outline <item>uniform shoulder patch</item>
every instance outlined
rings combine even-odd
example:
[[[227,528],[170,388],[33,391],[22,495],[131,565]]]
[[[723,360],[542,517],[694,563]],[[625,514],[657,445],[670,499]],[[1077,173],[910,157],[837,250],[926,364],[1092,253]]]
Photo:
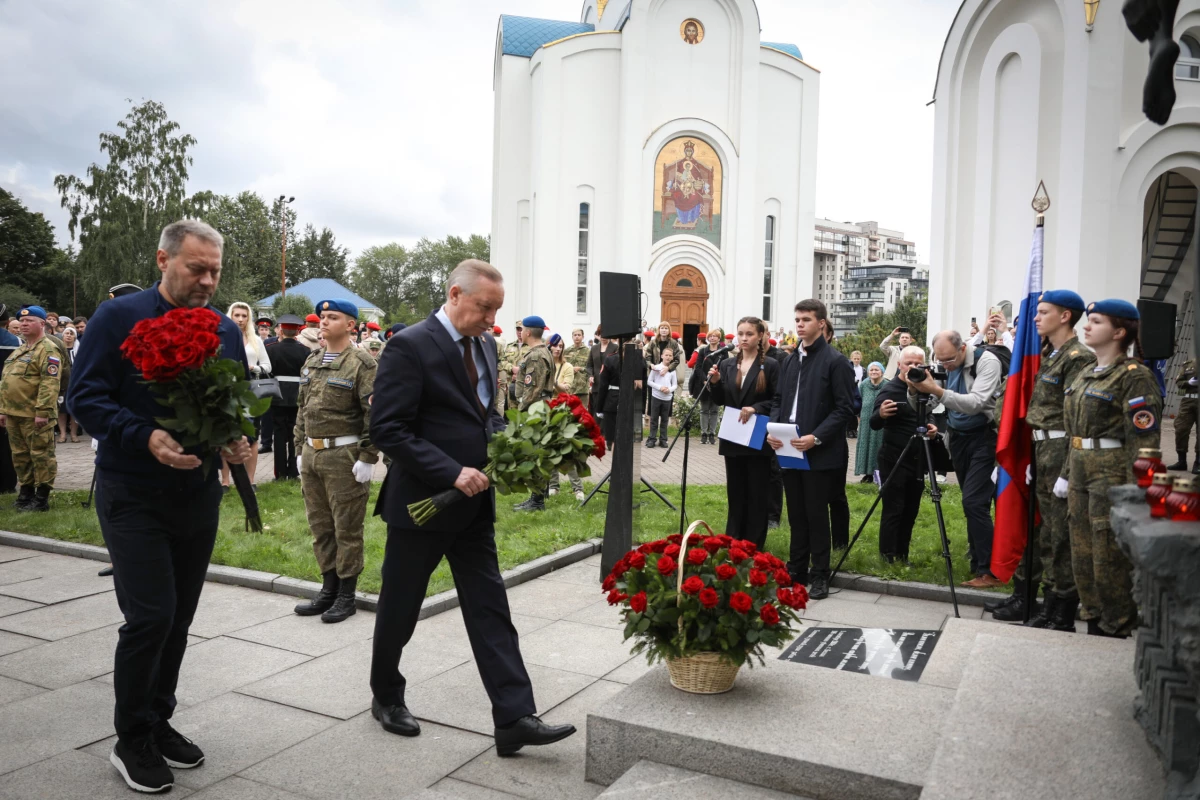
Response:
[[[1156,425],[1156,418],[1154,413],[1146,408],[1135,412],[1132,416],[1132,422],[1135,428],[1142,430],[1153,430]]]
[[[526,373],[524,380],[525,385],[531,385],[533,381],[533,377],[532,373]]]
[[[53,363],[47,365],[46,370],[47,375],[51,376],[55,376],[59,374],[59,368],[58,364]]]

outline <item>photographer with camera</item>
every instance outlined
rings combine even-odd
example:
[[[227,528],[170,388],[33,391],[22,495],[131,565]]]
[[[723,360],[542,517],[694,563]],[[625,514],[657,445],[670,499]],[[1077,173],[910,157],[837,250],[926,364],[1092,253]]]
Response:
[[[997,441],[995,407],[1005,377],[1003,364],[995,354],[986,350],[976,351],[969,348],[957,331],[944,330],[934,336],[932,349],[935,358],[946,371],[945,388],[927,370],[920,381],[913,380],[913,370],[900,373],[907,384],[918,393],[932,396],[944,405],[947,413],[947,433],[951,459],[962,493],[963,508],[967,523],[971,567],[974,578],[961,584],[975,589],[1004,585],[990,573],[993,530],[991,506],[996,487],[992,477]],[[911,394],[908,402],[915,407],[915,400]]]
[[[919,510],[923,494],[926,468],[924,451],[919,448],[909,448],[905,457],[905,450],[921,422],[917,408],[909,403],[910,385],[904,378],[910,370],[919,368],[925,361],[924,351],[918,346],[908,346],[901,352],[897,376],[883,386],[876,399],[870,418],[871,429],[883,431],[883,439],[878,456],[880,477],[884,484],[879,532],[879,552],[888,563],[901,562],[907,565],[912,532]],[[934,440],[938,433],[937,427],[929,423],[927,437]],[[894,479],[888,481],[894,472],[898,472]]]
[[[909,327],[897,327],[881,341],[879,347],[888,356],[884,374],[885,379],[890,381],[897,373],[899,359],[904,348],[913,345],[913,340]],[[889,345],[893,337],[897,337],[899,345]]]

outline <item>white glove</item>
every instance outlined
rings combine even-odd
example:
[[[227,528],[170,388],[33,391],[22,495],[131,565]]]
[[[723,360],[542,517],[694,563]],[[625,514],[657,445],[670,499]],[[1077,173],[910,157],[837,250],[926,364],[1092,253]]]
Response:
[[[1057,479],[1052,491],[1056,497],[1060,499],[1066,499],[1068,495],[1068,481],[1061,477]]]
[[[374,465],[356,459],[352,469],[355,479],[360,483],[368,483],[371,481],[374,469]]]
[[[1026,484],[1030,485],[1032,481],[1032,464],[1027,465],[1026,478]]]
[[[301,456],[297,454],[296,458],[296,462],[297,472],[301,472]]]

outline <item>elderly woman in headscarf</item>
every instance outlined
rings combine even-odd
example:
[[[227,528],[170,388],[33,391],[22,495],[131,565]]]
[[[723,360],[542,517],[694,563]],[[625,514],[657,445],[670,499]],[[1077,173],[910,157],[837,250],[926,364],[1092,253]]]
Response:
[[[878,394],[885,384],[883,365],[875,360],[868,365],[867,376],[858,386],[862,397],[863,411],[860,421],[856,448],[855,475],[862,475],[861,483],[871,482],[877,467],[878,452],[883,440],[883,430],[873,430],[870,425],[870,410],[874,408]]]

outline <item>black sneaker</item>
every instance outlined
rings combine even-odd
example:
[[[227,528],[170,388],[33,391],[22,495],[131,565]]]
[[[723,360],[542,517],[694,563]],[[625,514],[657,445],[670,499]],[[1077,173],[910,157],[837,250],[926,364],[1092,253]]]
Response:
[[[153,735],[155,744],[170,768],[189,769],[200,766],[204,761],[205,757],[201,749],[190,740],[172,728],[167,721],[160,721],[153,730]]]
[[[129,743],[118,740],[110,756],[110,761],[121,775],[129,787],[135,791],[146,793],[158,793],[168,791],[173,787],[173,775],[150,735]]]

